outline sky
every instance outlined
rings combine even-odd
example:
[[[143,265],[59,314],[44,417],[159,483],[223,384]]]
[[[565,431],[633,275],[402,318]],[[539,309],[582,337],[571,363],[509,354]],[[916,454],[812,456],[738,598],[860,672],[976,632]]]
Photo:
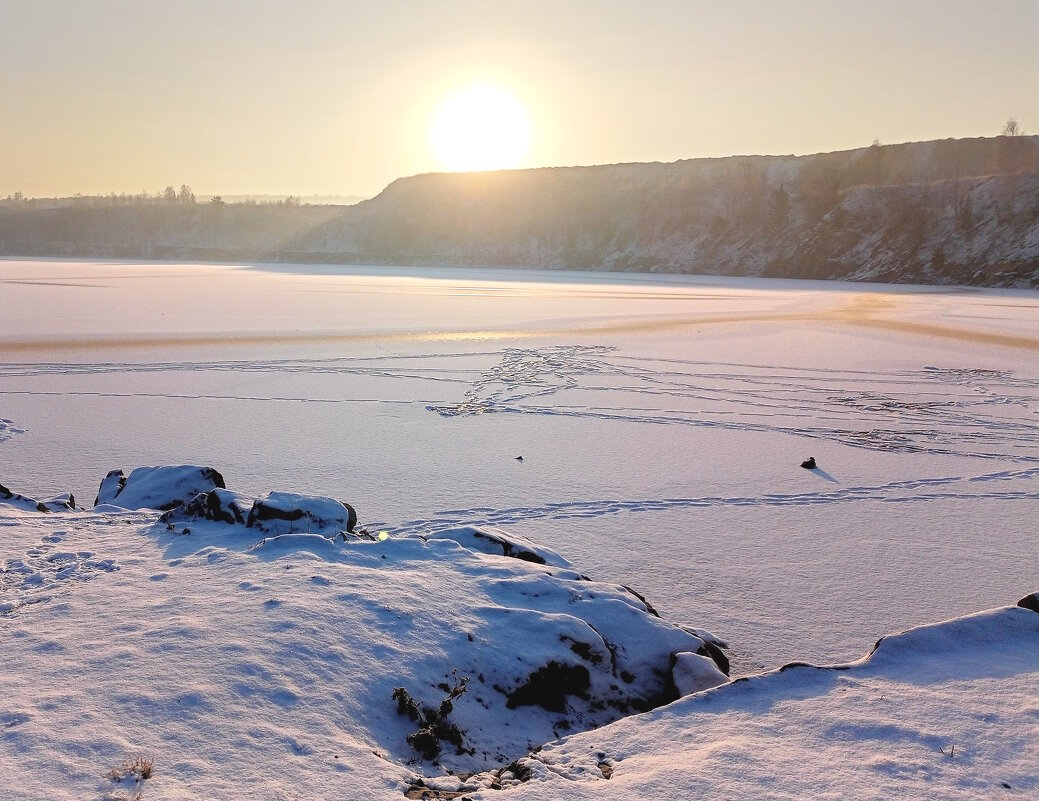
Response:
[[[1039,0],[743,0],[636,0],[353,1],[339,0],[0,0],[0,197],[20,190],[28,196],[141,192],[188,184],[199,194],[374,195],[397,177],[451,168],[431,133],[440,109],[467,86],[490,86],[526,111],[528,130],[523,153],[507,166],[530,167],[648,161],[742,154],[803,154],[887,143],[997,134],[1011,117],[1028,133],[1039,133]],[[458,118],[456,150],[469,148]]]

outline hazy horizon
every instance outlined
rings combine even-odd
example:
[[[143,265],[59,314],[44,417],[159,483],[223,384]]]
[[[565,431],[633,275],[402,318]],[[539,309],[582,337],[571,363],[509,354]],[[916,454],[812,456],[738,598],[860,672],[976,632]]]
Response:
[[[153,192],[167,185],[189,184],[199,195],[373,196],[399,176],[456,169],[660,161],[739,154],[798,155],[887,143],[995,135],[1011,117],[1028,133],[1039,128],[1039,4],[1026,0],[991,3],[826,3],[814,0],[775,7],[759,0],[718,7],[698,2],[506,2],[490,7],[470,1],[417,8],[406,4],[245,2],[184,2],[172,7],[113,0],[76,5],[54,1],[0,0],[0,98],[10,115],[0,130],[0,197],[19,191],[28,196]],[[463,108],[440,125],[452,102],[472,87],[490,87],[503,109],[490,128]]]

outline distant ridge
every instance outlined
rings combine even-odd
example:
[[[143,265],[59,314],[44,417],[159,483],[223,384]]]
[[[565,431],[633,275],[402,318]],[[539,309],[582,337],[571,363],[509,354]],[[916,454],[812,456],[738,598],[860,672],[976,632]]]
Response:
[[[1004,136],[889,145],[807,156],[739,156],[658,163],[549,168],[481,173],[425,174],[396,180],[375,198],[350,206],[196,204],[167,206],[35,209],[29,204],[0,204],[0,253],[5,255],[237,260],[371,264],[495,266],[837,279],[868,281],[1039,287],[1039,136]]]

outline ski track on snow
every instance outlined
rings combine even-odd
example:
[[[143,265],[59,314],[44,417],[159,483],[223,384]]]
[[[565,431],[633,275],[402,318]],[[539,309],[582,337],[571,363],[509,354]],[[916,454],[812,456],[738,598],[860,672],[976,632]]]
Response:
[[[877,371],[795,367],[626,356],[607,346],[564,345],[544,347],[411,355],[196,362],[102,363],[13,363],[0,365],[0,394],[19,395],[177,398],[181,399],[342,404],[418,404],[445,417],[495,413],[569,417],[652,425],[675,425],[791,435],[877,451],[965,456],[1024,463],[1039,463],[1039,378],[1020,377],[1010,371],[957,367],[925,366],[918,370]],[[383,397],[331,397],[305,394],[257,394],[14,388],[3,385],[4,379],[180,373],[360,376],[466,387],[459,401],[450,403]],[[18,430],[7,420],[0,421],[0,441]],[[492,365],[480,370],[471,364],[476,358]]]
[[[478,507],[440,511],[430,518],[412,520],[396,525],[380,522],[368,523],[369,528],[383,528],[397,535],[425,535],[440,529],[465,525],[505,526],[522,524],[537,519],[554,519],[592,518],[623,513],[657,512],[678,509],[728,506],[751,507],[780,507],[822,505],[867,501],[890,503],[915,503],[952,500],[1039,500],[1039,484],[1033,489],[989,489],[994,482],[1010,482],[1039,481],[1039,467],[1021,470],[1009,470],[968,477],[938,477],[889,482],[881,485],[849,487],[825,492],[791,493],[787,494],[769,493],[756,496],[716,496],[631,500],[610,499],[558,502],[535,506],[520,506],[501,509]]]

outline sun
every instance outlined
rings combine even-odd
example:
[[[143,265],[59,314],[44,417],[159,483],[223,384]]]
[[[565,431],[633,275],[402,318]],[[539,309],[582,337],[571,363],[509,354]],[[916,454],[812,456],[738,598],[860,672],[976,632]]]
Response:
[[[460,172],[516,168],[523,163],[530,142],[530,123],[526,108],[510,93],[501,87],[485,84],[471,86],[452,95],[439,107],[432,121],[431,138],[433,149],[442,166],[447,170]]]

